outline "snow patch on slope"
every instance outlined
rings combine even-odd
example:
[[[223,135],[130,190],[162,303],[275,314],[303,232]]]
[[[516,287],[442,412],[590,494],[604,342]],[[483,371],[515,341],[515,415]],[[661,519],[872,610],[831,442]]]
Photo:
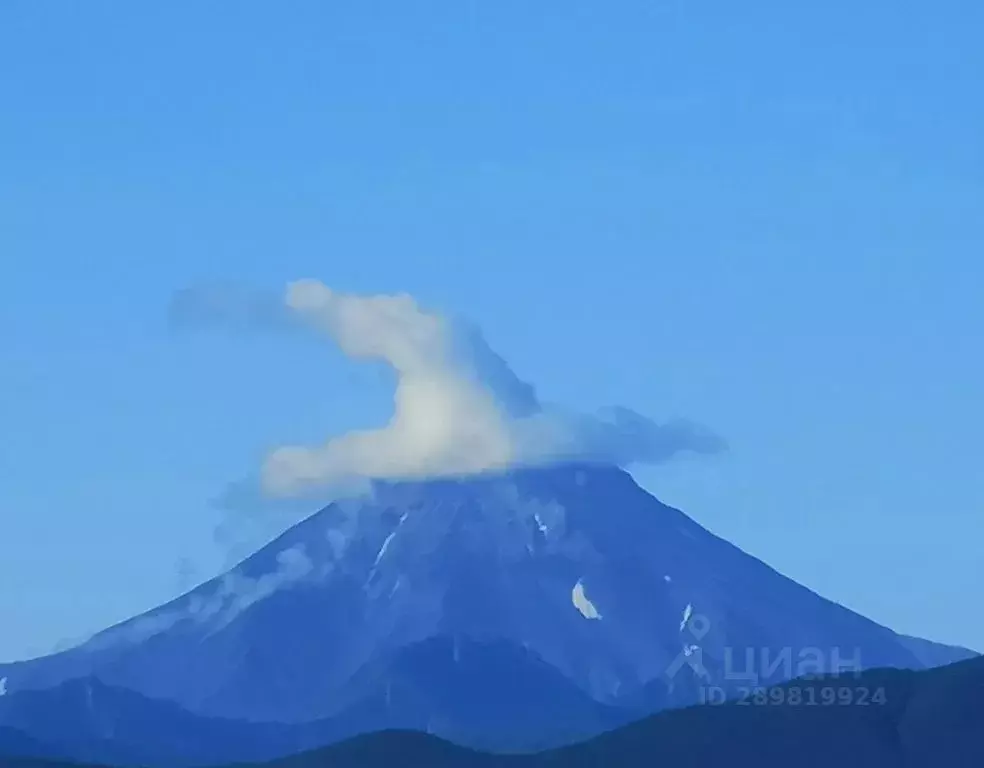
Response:
[[[687,626],[693,614],[693,605],[689,602],[684,610],[682,619],[679,626],[679,631],[682,632]]]
[[[593,602],[586,596],[582,581],[578,580],[572,591],[572,602],[574,606],[586,619],[593,620],[601,620],[602,617]]]
[[[378,552],[373,565],[374,567],[378,565],[384,556],[397,531],[394,530],[387,536]]]

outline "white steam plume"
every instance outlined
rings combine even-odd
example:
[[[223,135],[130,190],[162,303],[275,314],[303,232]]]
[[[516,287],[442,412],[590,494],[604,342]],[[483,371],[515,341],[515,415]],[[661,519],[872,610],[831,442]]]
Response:
[[[277,495],[291,495],[309,486],[334,483],[352,476],[385,478],[464,474],[509,466],[515,457],[508,424],[490,391],[468,377],[452,360],[452,340],[441,318],[422,312],[409,295],[361,297],[339,294],[317,281],[303,281],[290,284],[286,300],[290,308],[332,336],[346,354],[357,359],[379,359],[391,365],[398,377],[392,420],[384,429],[351,432],[316,448],[286,447],[274,451],[263,468],[263,487]]]
[[[625,408],[614,409],[609,418],[552,413],[542,409],[531,386],[518,379],[475,329],[453,325],[439,315],[422,310],[409,294],[362,296],[338,293],[315,279],[290,283],[284,301],[291,314],[331,336],[345,353],[355,359],[382,360],[398,374],[393,417],[382,429],[351,432],[314,447],[289,446],[276,449],[263,465],[262,484],[268,494],[280,497],[296,496],[354,478],[394,479],[466,475],[516,466],[567,460],[597,461],[624,465],[642,461],[663,461],[682,451],[708,453],[723,450],[722,440],[703,428],[680,420],[661,426]]]

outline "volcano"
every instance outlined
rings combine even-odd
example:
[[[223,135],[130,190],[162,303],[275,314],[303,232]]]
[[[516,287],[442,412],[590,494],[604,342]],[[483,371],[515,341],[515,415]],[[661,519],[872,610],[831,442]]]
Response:
[[[898,635],[792,581],[651,496],[620,468],[593,464],[566,464],[451,479],[376,484],[368,497],[334,503],[295,526],[225,574],[150,612],[110,628],[76,648],[43,658],[0,666],[10,706],[22,695],[35,695],[83,679],[177,705],[200,718],[312,728],[333,739],[386,728],[418,729],[467,745],[502,751],[544,748],[583,738],[654,712],[805,674],[877,667],[918,669],[956,661],[973,653]]]

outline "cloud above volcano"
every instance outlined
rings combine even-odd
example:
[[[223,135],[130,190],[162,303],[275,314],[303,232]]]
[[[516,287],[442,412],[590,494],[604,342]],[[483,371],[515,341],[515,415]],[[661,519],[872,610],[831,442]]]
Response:
[[[263,464],[261,476],[263,490],[274,498],[299,496],[354,479],[404,479],[467,475],[515,467],[575,460],[627,465],[665,461],[683,452],[707,454],[724,450],[724,442],[707,428],[682,420],[659,424],[627,408],[615,408],[599,415],[570,413],[541,404],[532,385],[519,379],[486,342],[477,328],[457,323],[420,307],[411,295],[355,295],[337,292],[315,279],[290,283],[282,299],[283,315],[266,301],[237,302],[234,315],[239,324],[250,325],[249,307],[260,307],[266,320],[287,327],[296,320],[328,336],[354,361],[384,361],[397,375],[391,420],[382,428],[352,431],[312,446],[283,446],[273,451]]]

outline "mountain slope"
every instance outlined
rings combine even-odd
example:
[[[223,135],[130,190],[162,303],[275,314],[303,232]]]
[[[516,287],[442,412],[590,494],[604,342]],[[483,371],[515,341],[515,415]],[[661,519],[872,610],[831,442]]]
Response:
[[[33,739],[29,735],[11,727],[0,727],[0,754],[8,757],[15,756],[25,758],[36,758],[49,757],[54,758],[61,754],[56,750]]]
[[[723,765],[752,765],[761,768],[974,768],[984,764],[984,661],[977,659],[930,671],[876,670],[854,677],[799,680],[782,687],[781,704],[732,703],[725,706],[705,706],[665,712],[581,744],[535,755],[503,756],[476,753],[421,734],[391,732],[369,736],[325,749],[276,761],[269,768],[387,768],[394,765],[425,765],[446,768],[649,768],[658,764],[683,768],[712,768]],[[849,691],[851,695],[833,697],[828,705],[824,690]],[[801,704],[791,704],[793,690],[799,691]],[[862,699],[862,690],[872,695]]]
[[[917,672],[902,670],[871,670],[860,675],[799,680],[769,690],[759,705],[751,698],[721,706],[708,705],[664,712],[580,744],[535,754],[497,755],[475,751],[420,732],[390,731],[358,737],[326,748],[303,752],[262,764],[265,768],[380,768],[402,765],[425,765],[434,768],[646,768],[657,764],[679,768],[711,768],[722,765],[754,765],[760,768],[916,768],[977,768],[984,763],[984,714],[980,693],[984,688],[984,660],[974,659],[939,669]],[[55,768],[66,763],[10,758],[0,745],[1,768]]]
[[[159,701],[88,678],[75,679],[50,689],[22,691],[0,699],[0,719],[14,727],[0,728],[0,755],[73,760],[127,766],[198,766],[237,760],[249,761],[268,760],[340,741],[367,730],[392,709],[408,714],[399,726],[423,732],[445,723],[450,729],[462,715],[478,729],[458,734],[463,740],[488,741],[488,732],[534,744],[540,737],[538,715],[548,710],[557,723],[554,737],[543,742],[571,741],[599,723],[613,725],[621,720],[533,657],[516,653],[510,646],[488,646],[462,641],[458,649],[445,648],[442,639],[409,648],[380,669],[370,670],[377,693],[335,719],[295,724],[225,720],[192,714],[171,702]],[[501,714],[508,706],[514,716],[504,721]],[[442,657],[451,660],[456,654],[459,662],[441,665]],[[436,669],[442,669],[441,677],[432,676]]]
[[[231,759],[268,759],[329,743],[330,738],[308,737],[303,728],[200,718],[172,703],[151,700],[131,691],[109,687],[96,680],[85,678],[72,680],[50,689],[18,692],[0,699],[0,720],[15,727],[21,738],[35,747],[28,749],[0,741],[0,752],[10,755],[48,757],[70,756],[72,760],[119,765],[156,765],[167,766],[214,763]]]
[[[83,646],[51,657],[0,667],[11,692],[48,688],[82,676],[177,704],[204,717],[287,723],[332,722],[335,736],[388,728],[422,728],[476,746],[506,750],[542,748],[567,743],[663,708],[694,704],[708,689],[729,695],[754,683],[768,684],[809,672],[833,671],[847,659],[866,667],[920,668],[951,660],[954,650],[906,639],[801,587],[650,496],[623,471],[603,466],[575,465],[522,470],[467,479],[377,485],[370,499],[334,504],[299,524],[227,574],[154,611],[99,634]],[[521,689],[511,689],[508,680],[537,681]]]

